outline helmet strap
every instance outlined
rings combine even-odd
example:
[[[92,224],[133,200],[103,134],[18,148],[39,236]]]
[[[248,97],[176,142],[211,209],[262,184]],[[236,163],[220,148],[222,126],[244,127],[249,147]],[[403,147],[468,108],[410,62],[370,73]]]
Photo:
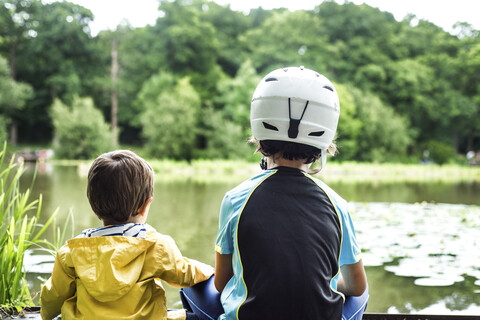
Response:
[[[327,159],[327,153],[325,149],[321,149],[321,166],[320,170],[321,170],[325,167]]]

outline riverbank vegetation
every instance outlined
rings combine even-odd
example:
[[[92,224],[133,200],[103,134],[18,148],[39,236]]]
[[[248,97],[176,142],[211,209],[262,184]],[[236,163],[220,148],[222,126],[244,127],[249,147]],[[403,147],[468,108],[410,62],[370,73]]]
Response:
[[[43,224],[39,223],[42,206],[42,196],[34,200],[30,200],[30,187],[24,191],[20,190],[20,180],[24,172],[23,166],[14,162],[13,158],[7,161],[5,147],[0,151],[0,270],[0,308],[2,312],[19,311],[26,306],[33,305],[33,297],[30,293],[26,280],[26,271],[24,265],[24,256],[28,250],[37,246],[43,242],[43,238],[40,238],[55,218],[55,213]]]
[[[245,142],[249,135],[249,105],[252,94],[261,77],[275,68],[301,65],[319,71],[335,82],[341,103],[341,115],[338,132],[339,160],[367,162],[406,162],[433,161],[439,164],[463,161],[467,152],[480,150],[480,62],[480,32],[460,21],[451,34],[431,23],[410,15],[399,21],[390,13],[362,4],[323,1],[313,10],[289,11],[285,9],[264,10],[260,7],[245,14],[206,0],[159,1],[159,17],[154,25],[136,29],[124,23],[115,30],[91,34],[89,24],[94,18],[90,9],[67,2],[43,3],[39,0],[0,0],[0,141],[8,137],[12,145],[41,144],[55,148],[57,158],[89,159],[120,144],[136,145],[147,151],[149,157],[190,161],[200,159],[246,159],[252,151]]]
[[[341,162],[333,160],[329,160],[326,167],[315,176],[329,183],[342,183],[346,184],[357,183],[480,183],[480,167],[451,164],[440,165],[431,163],[427,164],[376,163],[348,162]],[[179,161],[150,159],[146,158],[156,172],[156,180],[165,182],[180,181],[190,179],[199,182],[215,182],[238,181],[242,178],[248,178],[262,171],[257,163],[239,160],[205,160]],[[51,164],[60,165],[71,165],[78,166],[79,175],[86,176],[90,167],[91,161],[77,161],[55,160]]]

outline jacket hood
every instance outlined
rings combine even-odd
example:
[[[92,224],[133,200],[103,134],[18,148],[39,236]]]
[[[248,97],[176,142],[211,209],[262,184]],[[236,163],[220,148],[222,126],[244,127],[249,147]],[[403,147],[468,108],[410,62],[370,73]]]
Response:
[[[138,282],[145,261],[147,249],[153,245],[154,241],[138,238],[114,236],[107,237],[77,238],[68,241],[68,246],[70,249],[70,256],[71,260],[67,258],[66,263],[68,267],[74,268],[77,276],[81,281],[81,283],[92,297],[99,301],[104,302],[117,300],[129,292],[132,287]]]

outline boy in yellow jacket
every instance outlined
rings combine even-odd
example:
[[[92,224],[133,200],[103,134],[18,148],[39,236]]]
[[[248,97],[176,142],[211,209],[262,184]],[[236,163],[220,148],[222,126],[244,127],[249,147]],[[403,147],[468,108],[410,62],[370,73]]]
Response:
[[[148,163],[131,151],[120,150],[101,155],[93,163],[88,174],[87,196],[94,212],[103,223],[104,227],[84,230],[79,236],[70,240],[58,251],[52,275],[42,289],[41,296],[41,314],[43,319],[52,319],[61,313],[63,320],[78,319],[186,319],[185,311],[167,312],[166,294],[160,280],[176,287],[187,287],[208,279],[213,273],[213,268],[200,262],[183,257],[172,238],[161,234],[145,223],[153,197],[154,172]]]

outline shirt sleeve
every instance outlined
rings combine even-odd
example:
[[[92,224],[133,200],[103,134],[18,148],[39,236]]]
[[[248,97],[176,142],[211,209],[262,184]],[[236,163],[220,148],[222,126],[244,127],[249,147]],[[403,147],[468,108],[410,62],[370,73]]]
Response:
[[[350,213],[349,213],[347,204],[345,202],[344,208],[340,213],[340,217],[342,225],[342,244],[340,258],[340,266],[347,264],[354,264],[358,262],[361,258],[361,250],[357,242],[353,222]]]
[[[227,193],[222,202],[219,217],[219,229],[217,235],[216,243],[215,248],[216,252],[223,254],[232,254],[234,249],[233,242],[232,227],[233,205]]]
[[[53,271],[51,276],[42,288],[41,293],[41,298],[40,302],[41,306],[41,313],[42,319],[52,319],[61,313],[61,309],[64,301],[74,296],[76,289],[75,277],[73,273],[66,270],[61,260],[63,251],[68,250],[64,245],[57,253]]]
[[[159,277],[173,287],[188,287],[208,279],[214,274],[214,268],[206,264],[200,262],[196,260],[187,258],[183,256],[171,236],[159,235],[162,243],[160,250],[157,251],[159,255],[159,265],[163,265]]]

